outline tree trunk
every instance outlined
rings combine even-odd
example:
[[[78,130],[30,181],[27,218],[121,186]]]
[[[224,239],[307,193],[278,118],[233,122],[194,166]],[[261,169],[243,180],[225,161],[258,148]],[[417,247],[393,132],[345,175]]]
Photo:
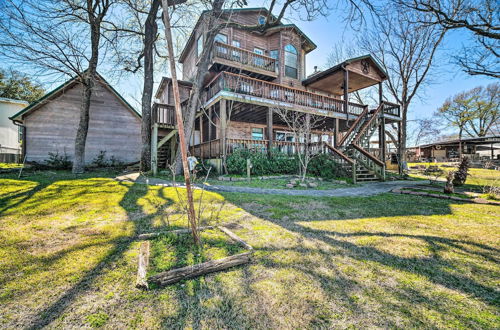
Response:
[[[461,159],[462,159],[462,128],[460,128],[459,131],[459,141],[458,154],[458,158]]]
[[[142,122],[141,129],[142,145],[140,165],[140,171],[145,172],[151,170],[151,128],[152,126],[151,107],[153,91],[154,64],[153,47],[156,40],[157,28],[156,18],[160,4],[160,0],[154,0],[151,5],[145,24],[144,55],[144,79],[142,99]]]
[[[96,76],[99,53],[100,31],[100,21],[97,21],[93,16],[93,12],[89,11],[89,17],[91,32],[91,55],[88,69],[83,74],[83,81],[84,89],[80,111],[80,117],[75,142],[74,159],[72,172],[76,174],[83,173],[85,168],[85,152],[86,140],[88,132],[89,122],[89,117],[92,93],[94,86]]]

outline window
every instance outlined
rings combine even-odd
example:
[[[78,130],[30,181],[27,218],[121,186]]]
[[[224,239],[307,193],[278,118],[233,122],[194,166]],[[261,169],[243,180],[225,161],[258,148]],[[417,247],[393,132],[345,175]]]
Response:
[[[263,140],[264,137],[263,128],[252,128],[252,139],[255,140]]]
[[[275,59],[275,70],[277,71],[279,67],[279,50],[272,50],[269,52],[269,56],[274,59]]]
[[[218,33],[215,38],[215,41],[218,42],[224,43],[227,44],[227,35],[220,33]]]
[[[255,65],[260,67],[265,65],[264,60],[264,59],[259,57],[255,57],[254,62]],[[260,55],[264,55],[264,50],[256,47],[255,49],[254,47],[254,53]]]
[[[266,21],[266,17],[261,15],[261,16],[258,17],[258,24],[260,25],[264,25]]]
[[[241,51],[237,50],[233,50],[232,53],[233,60],[238,61],[240,61],[242,56],[242,55]],[[232,40],[232,46],[239,48],[241,48],[241,45],[239,40]]]
[[[201,54],[203,50],[203,35],[200,35],[197,40],[197,45],[196,52],[198,58]]]
[[[285,76],[297,79],[298,77],[297,63],[298,61],[298,55],[297,51],[295,47],[289,44],[284,47],[285,55],[284,62],[285,68]]]

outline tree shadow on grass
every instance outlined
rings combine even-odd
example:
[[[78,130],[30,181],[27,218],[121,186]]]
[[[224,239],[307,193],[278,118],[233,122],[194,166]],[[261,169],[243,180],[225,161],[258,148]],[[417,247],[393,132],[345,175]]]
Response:
[[[478,282],[464,274],[450,271],[456,268],[455,262],[464,263],[459,259],[449,260],[440,257],[439,250],[455,250],[481,258],[488,262],[497,263],[500,250],[488,245],[467,240],[428,235],[414,235],[402,233],[368,232],[355,231],[347,233],[330,230],[315,229],[306,225],[307,221],[313,221],[332,220],[326,217],[319,219],[301,219],[300,215],[294,214],[294,219],[284,218],[277,219],[273,216],[266,216],[252,205],[245,205],[238,197],[234,198],[229,194],[225,194],[226,198],[255,216],[261,217],[303,237],[312,240],[319,240],[336,249],[343,255],[363,262],[368,261],[378,263],[390,268],[423,276],[433,283],[475,297],[492,306],[498,306],[500,299],[500,293],[492,287]],[[359,212],[357,217],[352,211],[345,212],[346,218],[336,217],[334,220],[345,220],[375,217],[379,218],[386,217],[420,215],[442,215],[451,214],[451,209],[448,201],[430,202],[417,196],[402,197],[405,202],[411,201],[413,205],[409,208],[402,206],[398,208],[384,204],[382,197],[356,198],[346,198],[342,200],[348,204],[335,203],[341,199],[332,199],[332,213],[343,214],[335,206],[352,204],[352,208],[356,209],[356,203],[364,203],[363,210],[377,202],[383,204],[377,206],[378,214],[371,212]],[[433,253],[431,257],[405,257],[386,252],[374,247],[365,245],[359,245],[349,241],[349,237],[399,237],[417,239],[425,242]],[[495,278],[494,270],[487,270],[490,278]],[[300,205],[303,213],[309,206],[305,203]],[[432,213],[426,207],[426,203],[432,203]]]
[[[129,236],[119,237],[106,243],[112,245],[112,247],[94,268],[84,274],[83,277],[68,290],[67,290],[54,302],[37,314],[29,328],[36,329],[46,327],[63,314],[73,301],[90,289],[95,280],[107,270],[111,264],[123,257],[124,253],[128,250],[138,234],[151,229],[153,218],[162,212],[162,207],[156,212],[137,219],[137,214],[141,209],[141,205],[137,202],[148,194],[149,186],[136,183],[132,184],[118,183],[122,186],[128,188],[119,204],[126,211],[128,220],[134,222],[132,232]],[[165,196],[160,196],[166,204],[172,204],[173,201],[165,198]]]

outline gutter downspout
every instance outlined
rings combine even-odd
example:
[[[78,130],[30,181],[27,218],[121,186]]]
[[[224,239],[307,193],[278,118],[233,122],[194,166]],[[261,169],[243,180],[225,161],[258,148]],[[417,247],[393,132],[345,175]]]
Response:
[[[14,118],[9,118],[14,124],[15,125],[21,128],[22,132],[22,144],[20,162],[26,155],[26,127],[21,121],[13,119]]]

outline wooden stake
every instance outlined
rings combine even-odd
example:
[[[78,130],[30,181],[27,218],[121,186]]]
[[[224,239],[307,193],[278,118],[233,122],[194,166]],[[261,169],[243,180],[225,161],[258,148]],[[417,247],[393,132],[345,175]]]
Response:
[[[147,269],[149,264],[150,246],[150,241],[145,241],[141,243],[140,248],[138,264],[138,268],[136,284],[136,288],[143,288],[148,289],[147,274]]]
[[[169,1],[165,0],[162,0],[163,14],[163,19],[166,32],[167,46],[170,71],[172,78],[172,82],[174,98],[176,121],[178,130],[181,155],[185,181],[187,195],[188,211],[188,221],[189,221],[193,237],[196,245],[199,245],[199,237],[194,206],[192,189],[191,188],[190,176],[187,158],[187,147],[182,114],[180,96],[175,64],[170,18],[168,12]]]

